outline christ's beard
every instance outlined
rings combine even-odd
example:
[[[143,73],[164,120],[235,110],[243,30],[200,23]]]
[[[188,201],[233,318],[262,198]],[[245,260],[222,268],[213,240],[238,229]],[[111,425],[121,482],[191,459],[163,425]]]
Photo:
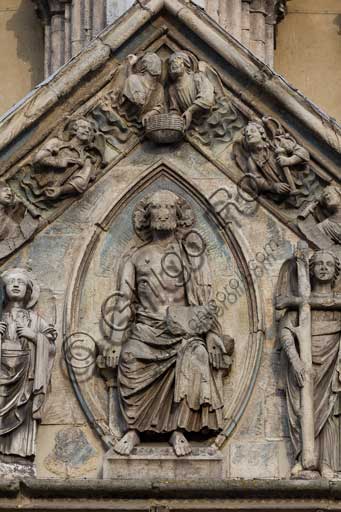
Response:
[[[175,231],[177,227],[177,223],[176,220],[174,220],[170,219],[165,221],[155,220],[151,221],[151,222],[150,226],[152,230],[159,231]]]

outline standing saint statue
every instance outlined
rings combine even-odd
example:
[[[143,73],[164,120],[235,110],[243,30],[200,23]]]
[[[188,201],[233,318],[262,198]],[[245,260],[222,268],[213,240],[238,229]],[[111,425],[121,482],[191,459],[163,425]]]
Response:
[[[132,249],[124,258],[119,273],[118,299],[114,313],[114,323],[113,342],[119,343],[122,339],[122,332],[126,332],[118,363],[118,391],[122,414],[127,425],[127,432],[114,447],[115,452],[127,456],[140,441],[140,433],[145,432],[170,435],[170,443],[178,457],[191,453],[191,447],[185,436],[186,433],[217,433],[223,428],[223,378],[230,366],[234,340],[228,336],[223,336],[214,311],[212,283],[203,241],[198,245],[198,233],[191,230],[194,220],[192,209],[186,201],[171,191],[161,190],[140,201],[134,213],[135,232],[145,241],[140,247]]]
[[[26,269],[14,268],[1,273],[1,278],[4,289],[3,308],[0,325],[0,453],[6,455],[16,455],[22,457],[32,457],[35,453],[35,442],[38,422],[42,419],[43,406],[47,395],[55,353],[55,346],[56,332],[53,326],[49,325],[36,313],[32,309],[38,301],[40,290],[35,278]]]
[[[341,296],[332,291],[340,272],[340,261],[334,254],[326,250],[320,250],[315,252],[309,261],[309,267],[311,291],[309,296],[300,296],[298,289],[299,274],[292,260],[285,262],[282,268],[276,308],[286,310],[279,324],[279,338],[284,354],[283,366],[290,436],[294,448],[295,462],[291,476],[298,478],[315,478],[320,475],[324,478],[332,479],[340,468],[340,452],[341,378],[340,351],[341,329]],[[306,467],[302,455],[306,445],[313,447],[310,467]],[[300,309],[304,303],[310,308],[310,314],[302,320]],[[310,380],[312,385],[310,403],[304,403],[307,398],[303,392],[306,386],[310,387]],[[307,354],[302,353],[303,348],[309,342],[310,357],[307,365]],[[310,438],[304,433],[304,429],[311,432]],[[307,332],[310,332],[310,339],[304,339]],[[307,415],[311,425],[305,424]],[[302,325],[309,319],[310,325]]]

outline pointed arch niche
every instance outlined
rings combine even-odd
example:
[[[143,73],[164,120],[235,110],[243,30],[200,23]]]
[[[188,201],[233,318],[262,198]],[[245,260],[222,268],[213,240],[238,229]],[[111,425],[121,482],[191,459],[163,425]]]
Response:
[[[242,234],[231,224],[224,223],[205,196],[176,170],[165,163],[158,163],[149,169],[114,203],[97,223],[81,251],[69,288],[64,315],[64,339],[70,339],[74,333],[80,333],[78,347],[81,353],[88,346],[88,364],[81,370],[68,365],[69,374],[75,392],[90,424],[106,445],[109,438],[116,437],[120,427],[107,419],[119,415],[114,397],[109,393],[95,363],[94,341],[99,345],[111,334],[101,318],[101,306],[115,290],[118,267],[121,257],[129,248],[141,243],[133,231],[132,214],[137,201],[157,190],[168,189],[183,197],[191,204],[196,216],[195,229],[199,231],[207,245],[208,256],[213,278],[216,302],[220,307],[223,332],[235,338],[235,350],[233,366],[225,385],[225,428],[215,441],[219,447],[231,435],[243,413],[252,393],[260,363],[264,333],[262,300],[256,283],[248,268],[251,252]]]

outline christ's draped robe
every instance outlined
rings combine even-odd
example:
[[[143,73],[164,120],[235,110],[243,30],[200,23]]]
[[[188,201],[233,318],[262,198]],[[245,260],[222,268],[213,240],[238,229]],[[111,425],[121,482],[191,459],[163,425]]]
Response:
[[[127,341],[123,344],[119,362],[118,375],[118,388],[122,412],[129,429],[140,431],[171,432],[180,428],[191,433],[205,430],[220,431],[223,425],[223,396],[222,371],[213,369],[210,364],[204,335],[177,335],[171,332],[167,323],[166,314],[154,312],[141,307],[137,297],[135,306],[136,314],[129,333]],[[201,256],[201,262],[199,266],[184,251],[180,242],[177,242],[177,250],[184,267],[186,300],[188,306],[200,306],[209,304],[212,294],[211,276],[205,255]],[[220,325],[216,319],[212,331],[220,335]],[[127,256],[127,260],[133,258],[132,254]],[[157,292],[163,293],[161,288]]]

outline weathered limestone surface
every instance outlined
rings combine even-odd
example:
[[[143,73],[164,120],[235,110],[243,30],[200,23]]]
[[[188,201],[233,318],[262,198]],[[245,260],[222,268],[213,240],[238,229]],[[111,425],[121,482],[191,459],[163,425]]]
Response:
[[[176,457],[171,448],[146,448],[138,448],[131,454],[129,458],[123,457],[112,451],[105,454],[103,465],[103,479],[109,479],[136,480],[140,478],[144,479],[157,480],[161,473],[165,479],[174,480],[187,480],[208,479],[219,480],[224,477],[223,460],[222,454],[211,449],[199,448],[193,448],[193,453],[183,459]]]
[[[44,29],[45,55],[45,78],[58,69],[90,42],[103,28],[113,22],[126,12],[133,4],[135,0],[33,0],[36,4],[38,13],[43,23]],[[286,0],[200,0],[193,3],[203,8],[227,31],[246,46],[261,60],[272,66],[274,57],[276,24],[284,17],[286,10]]]
[[[294,438],[289,428],[287,404],[280,378],[283,350],[278,341],[280,315],[275,312],[274,296],[283,277],[282,264],[291,258],[300,239],[310,243],[310,256],[319,245],[321,232],[332,256],[318,264],[335,268],[314,273],[312,289],[315,294],[315,280],[328,281],[327,295],[319,305],[328,315],[337,312],[339,281],[331,293],[331,278],[337,277],[340,223],[339,163],[341,129],[257,60],[234,39],[221,31],[199,8],[179,0],[153,0],[132,6],[130,11],[1,121],[0,134],[3,185],[2,217],[9,225],[3,236],[6,243],[20,223],[14,223],[14,194],[28,209],[33,206],[41,222],[31,234],[2,259],[2,270],[29,267],[41,285],[40,314],[57,329],[56,358],[37,436],[36,475],[55,480],[55,484],[28,483],[11,489],[19,503],[29,495],[35,499],[61,498],[100,489],[112,507],[112,496],[126,499],[132,484],[92,484],[90,479],[139,474],[135,498],[183,499],[181,484],[166,484],[164,479],[215,475],[221,482],[190,483],[187,499],[221,499],[220,509],[233,497],[284,497],[317,497],[313,507],[322,509],[338,484],[276,482],[240,487],[223,481],[229,479],[287,479],[295,461]],[[2,334],[11,326],[13,338],[35,339],[13,316],[3,317]],[[176,254],[183,280],[174,285],[174,278],[165,272],[164,257]],[[189,230],[204,242],[199,269],[194,266],[198,241],[191,241],[187,255],[183,253]],[[123,321],[131,328],[122,346],[116,336]],[[154,489],[142,480],[160,470],[162,474]],[[301,306],[286,295],[276,310]],[[86,479],[88,483],[62,486],[59,478]],[[337,345],[339,332],[334,319],[325,318]],[[188,311],[207,315],[191,327]],[[310,294],[297,292],[293,298],[303,297],[309,306]],[[148,510],[150,503],[135,502],[136,509]],[[218,318],[204,311],[211,302]],[[302,379],[302,366],[296,366],[295,375]]]

